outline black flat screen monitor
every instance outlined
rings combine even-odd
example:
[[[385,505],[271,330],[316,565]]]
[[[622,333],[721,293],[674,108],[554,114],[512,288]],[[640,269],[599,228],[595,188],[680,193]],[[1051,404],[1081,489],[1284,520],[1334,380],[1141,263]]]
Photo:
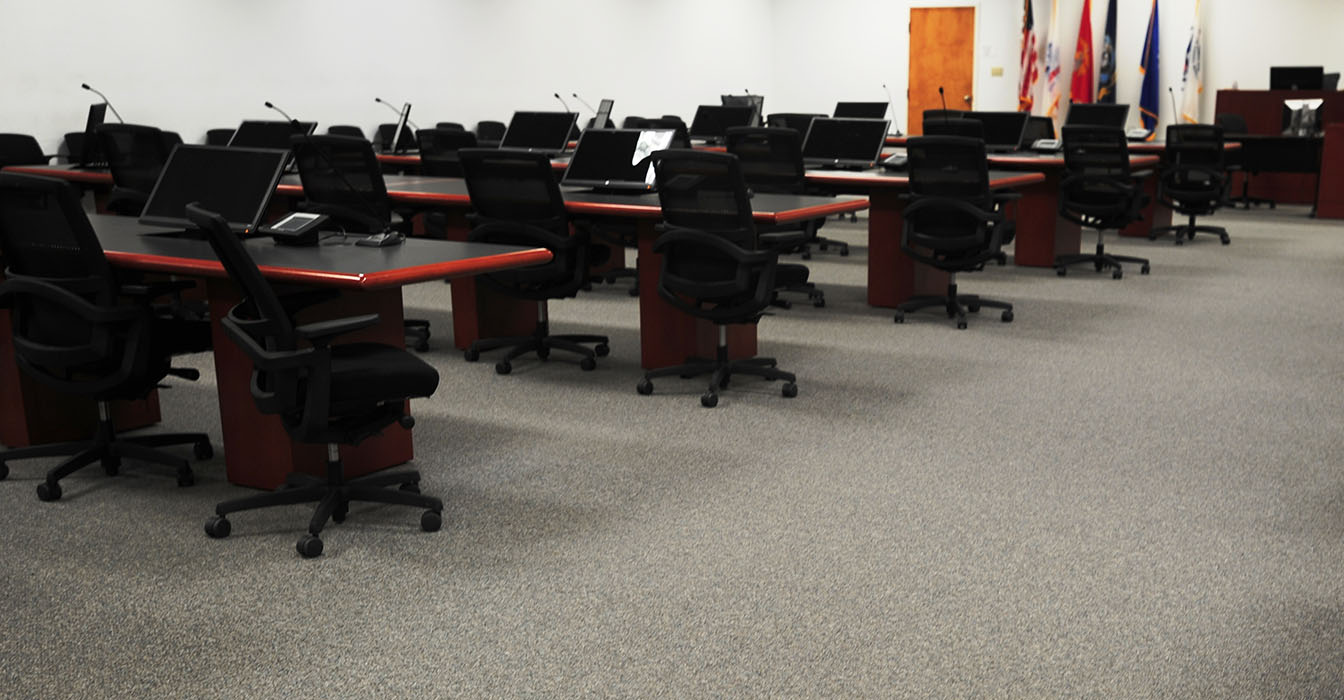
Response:
[[[584,131],[565,173],[561,184],[600,189],[648,192],[654,188],[654,171],[648,155],[671,147],[674,131],[665,129],[605,129]]]
[[[1340,72],[1332,72],[1330,73],[1324,73],[1323,76],[1322,90],[1329,91],[1337,91],[1340,77]]]
[[[885,118],[888,108],[888,102],[871,102],[841,101],[836,104],[833,115],[836,118],[849,118],[880,119]]]
[[[229,147],[273,149],[290,149],[290,136],[296,134],[311,134],[316,130],[317,122],[298,122],[297,125],[288,121],[245,120],[239,126],[228,143]]]
[[[500,147],[556,154],[563,152],[568,143],[570,133],[578,117],[576,112],[514,112],[501,143]]]
[[[987,151],[1001,152],[1018,150],[1021,146],[1022,139],[1029,116],[1027,112],[1007,111],[969,111],[963,117],[980,121],[983,129],[983,136]]]
[[[101,142],[96,133],[96,128],[104,123],[107,107],[107,102],[91,104],[88,111],[85,130],[80,154],[69,154],[78,158],[79,164],[87,167],[105,163],[107,159],[101,146]]]
[[[752,117],[749,126],[757,127],[762,125],[763,105],[764,96],[759,95],[743,94],[741,95],[721,95],[721,105],[726,106],[744,106],[752,108]]]
[[[882,119],[841,119],[820,117],[812,120],[803,144],[803,161],[810,165],[852,167],[871,167],[879,158],[886,139],[889,121]]]
[[[1271,66],[1270,71],[1270,90],[1319,90],[1323,89],[1324,69],[1320,66]]]
[[[263,217],[289,155],[289,150],[193,145],[178,145],[164,166],[139,220],[143,224],[189,229],[193,228],[185,213],[186,204],[198,201],[205,209],[216,212],[225,218],[235,233],[250,233]]]
[[[611,99],[601,99],[593,121],[593,128],[600,129],[608,129],[613,127],[610,121],[610,115],[615,101]]]
[[[1076,103],[1070,105],[1066,118],[1065,125],[1108,126],[1118,128],[1124,128],[1128,116],[1129,104]]]
[[[714,142],[723,142],[727,128],[752,125],[753,108],[748,106],[699,105],[689,128],[689,137]]]

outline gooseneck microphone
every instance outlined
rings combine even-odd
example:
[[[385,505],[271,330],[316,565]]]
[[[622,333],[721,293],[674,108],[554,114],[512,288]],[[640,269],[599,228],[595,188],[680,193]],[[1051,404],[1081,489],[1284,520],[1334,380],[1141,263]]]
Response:
[[[588,109],[594,113],[597,111],[592,106],[584,100],[576,93],[572,93],[572,97],[576,99]]]
[[[82,83],[81,86],[84,89],[92,92],[99,96],[117,118],[120,123],[124,123],[124,120],[119,113],[104,94],[93,88],[88,83]]]
[[[1181,117],[1174,95],[1174,90],[1170,85],[1168,88],[1169,94],[1173,107],[1173,114],[1172,118],[1174,123],[1181,123]],[[1156,131],[1156,123],[1155,121],[1154,131]]]
[[[299,122],[288,114],[269,101],[264,102],[264,106],[279,113],[294,126],[297,127]]]
[[[402,110],[394,106],[389,102],[382,100],[378,97],[375,97],[375,101],[383,105],[395,113],[400,117]],[[412,128],[418,130],[419,128],[417,124],[408,118],[406,121]]]
[[[882,87],[888,98],[888,105],[891,115],[891,122],[895,135],[900,135],[901,132],[897,123],[894,105],[894,100],[887,84],[883,83]]]
[[[567,113],[572,111],[565,102],[558,92],[553,93],[553,95],[561,104],[564,109]]]

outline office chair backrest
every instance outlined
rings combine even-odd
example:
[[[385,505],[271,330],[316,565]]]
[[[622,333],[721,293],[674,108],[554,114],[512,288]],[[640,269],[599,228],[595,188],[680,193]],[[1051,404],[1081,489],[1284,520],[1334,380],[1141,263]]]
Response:
[[[1029,116],[1023,133],[1021,147],[1028,148],[1039,139],[1056,139],[1053,120],[1048,117],[1038,116]]]
[[[1174,165],[1188,167],[1198,166],[1219,170],[1224,169],[1224,131],[1221,126],[1205,124],[1174,124],[1168,126],[1165,137],[1168,160]]]
[[[802,137],[799,131],[791,128],[775,127],[733,127],[726,130],[726,146],[728,152],[738,157],[743,177],[749,187],[756,192],[801,193],[806,190],[805,171],[802,152]]]
[[[992,209],[989,184],[988,164],[984,142],[978,139],[956,136],[925,136],[910,138],[906,143],[911,193],[916,196],[953,198],[971,202],[983,209]]]
[[[691,144],[687,125],[680,117],[673,115],[665,115],[659,118],[647,120],[647,124],[642,128],[657,129],[669,129],[674,132],[670,148],[690,148]]]
[[[954,136],[983,139],[983,125],[979,120],[960,118],[944,118],[940,117],[932,119],[926,117],[923,123],[923,131],[925,136]]]
[[[1066,170],[1071,174],[1084,175],[1101,175],[1119,178],[1128,178],[1130,174],[1128,147],[1124,131],[1118,127],[1083,125],[1065,125],[1061,129]]]
[[[295,154],[306,201],[319,205],[319,210],[343,221],[343,225],[360,227],[365,232],[379,232],[391,223],[391,211],[380,166],[368,140],[348,136],[295,134],[289,139]]]
[[[724,236],[738,246],[749,250],[756,249],[756,235],[749,196],[738,157],[730,153],[676,149],[655,152],[652,157],[656,173],[656,183],[664,222],[669,226],[700,230]]]
[[[228,144],[232,138],[235,132],[235,128],[215,128],[209,129],[206,133],[206,145],[220,146],[224,146]]]
[[[0,168],[11,165],[45,165],[47,161],[37,140],[28,134],[0,133]]]
[[[458,151],[463,148],[476,148],[477,142],[475,134],[461,129],[449,129],[436,128],[417,130],[421,163],[421,172],[426,175],[441,177],[463,177]]]
[[[652,120],[648,118],[630,115],[624,118],[621,123],[621,129],[640,129],[649,128]]]
[[[96,130],[106,155],[114,182],[117,186],[147,194],[152,191],[169,154],[166,137],[158,128],[148,126],[118,123],[99,125]]]
[[[69,392],[96,393],[124,381],[133,372],[147,372],[148,310],[136,308],[119,309],[118,286],[80,202],[79,193],[71,184],[56,179],[0,172],[0,250],[4,250],[7,280],[3,286],[11,306],[16,358],[25,371],[49,385]]]
[[[1216,115],[1215,120],[1215,124],[1222,127],[1225,134],[1229,135],[1236,134],[1243,134],[1248,133],[1248,126],[1244,118],[1241,114],[1227,113],[1221,113]]]
[[[360,127],[352,125],[332,125],[327,128],[326,133],[332,135],[344,136],[365,139],[366,137],[364,133]]]
[[[507,125],[502,122],[496,121],[478,121],[475,131],[478,141],[488,141],[497,142],[502,140],[507,130]]]
[[[465,127],[462,123],[443,121],[445,122],[437,122],[435,126],[436,129],[447,130],[466,131]]]
[[[480,221],[508,221],[528,223],[558,234],[568,234],[568,221],[564,203],[550,160],[545,154],[493,149],[465,148],[458,151],[472,206]]]

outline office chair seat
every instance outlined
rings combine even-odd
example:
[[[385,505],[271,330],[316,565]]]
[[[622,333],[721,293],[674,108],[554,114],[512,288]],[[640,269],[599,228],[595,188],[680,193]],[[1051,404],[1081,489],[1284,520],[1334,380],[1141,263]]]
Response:
[[[424,386],[432,386],[437,380],[437,373],[431,366],[398,348],[375,343],[353,343],[333,346],[331,350],[331,382],[330,397],[335,413],[349,412],[358,406],[381,403],[418,394]]]

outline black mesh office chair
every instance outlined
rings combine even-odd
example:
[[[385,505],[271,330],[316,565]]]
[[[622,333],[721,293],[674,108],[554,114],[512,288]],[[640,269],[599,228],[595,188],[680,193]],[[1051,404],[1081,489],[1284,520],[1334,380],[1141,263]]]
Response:
[[[241,286],[245,298],[221,321],[224,331],[253,362],[252,396],[260,413],[278,416],[294,442],[326,444],[328,457],[326,479],[298,472],[287,476],[284,487],[274,492],[221,502],[204,529],[213,539],[229,536],[232,527],[227,515],[244,510],[317,502],[306,535],[296,543],[302,557],[318,557],[324,548],[320,535],[328,520],[343,523],[351,502],[373,502],[424,508],[420,522],[423,531],[437,531],[441,526],[442,501],[419,493],[419,475],[416,471],[380,472],[347,481],[339,454],[339,445],[356,445],[395,424],[409,430],[415,422],[404,410],[409,399],[432,396],[440,380],[435,369],[403,349],[375,343],[332,344],[339,336],[377,324],[376,313],[297,325],[222,217],[191,204],[186,211],[193,224],[204,231],[230,278]]]
[[[214,146],[226,146],[232,139],[235,132],[235,128],[216,128],[207,130],[206,135],[206,144]]]
[[[327,128],[326,133],[332,135],[352,137],[362,139],[367,139],[361,127],[353,125],[332,125]]]
[[[485,148],[487,147],[491,148],[499,146],[507,130],[507,125],[502,122],[486,120],[478,122],[474,131],[477,138],[478,146]]]
[[[451,129],[436,128],[417,130],[422,174],[439,177],[463,177],[462,168],[457,154],[460,149],[477,147],[476,135],[462,129]]]
[[[113,213],[125,215],[140,215],[148,198],[170,153],[165,137],[159,129],[148,126],[118,123],[98,125],[96,132],[108,161],[114,184],[106,204],[107,209]]]
[[[304,192],[304,200],[300,206],[301,210],[327,215],[338,226],[348,232],[373,234],[393,230],[409,235],[412,227],[411,219],[392,211],[380,166],[371,144],[366,140],[349,136],[296,134],[290,137]],[[428,320],[405,319],[406,332],[411,345],[418,351],[427,351],[430,334]]]
[[[930,119],[927,115],[923,122],[923,131],[925,136],[953,136],[983,139],[983,124],[978,120],[962,118],[950,118],[938,117]]]
[[[753,193],[820,194],[808,187],[802,153],[802,132],[786,127],[731,127],[726,132],[726,146],[728,152],[738,156],[745,181]],[[781,253],[799,251],[804,259],[810,259],[812,243],[824,252],[834,245],[842,256],[849,256],[849,248],[846,242],[819,237],[816,231],[826,222],[824,218],[766,228],[758,227],[758,238],[762,244],[777,249]]]
[[[978,312],[981,307],[1002,308],[1001,321],[1013,321],[1013,304],[974,295],[959,294],[955,273],[983,269],[986,262],[996,259],[1005,240],[1011,240],[1014,224],[1006,219],[990,188],[984,141],[963,137],[934,136],[910,138],[907,142],[911,199],[903,212],[902,250],[913,259],[949,273],[947,290],[944,296],[920,296],[898,305],[894,318],[896,323],[904,323],[906,313],[930,307],[943,308],[949,318],[955,318],[958,330],[967,328],[966,311]]]
[[[1161,202],[1178,213],[1188,216],[1188,223],[1156,227],[1148,234],[1151,241],[1164,232],[1174,232],[1176,245],[1182,244],[1184,239],[1193,239],[1198,232],[1210,233],[1218,236],[1224,246],[1231,242],[1225,227],[1197,224],[1196,217],[1210,215],[1216,212],[1226,200],[1229,181],[1224,162],[1224,140],[1221,126],[1201,124],[1169,125],[1166,132],[1166,156],[1158,184],[1158,197]]]
[[[479,339],[464,352],[466,361],[478,361],[480,353],[508,346],[507,354],[495,366],[497,374],[509,374],[512,369],[512,361],[524,354],[534,352],[545,361],[554,348],[581,355],[580,368],[587,372],[596,368],[596,358],[609,354],[609,338],[598,335],[551,335],[546,301],[574,296],[588,281],[589,236],[582,228],[572,231],[549,158],[543,154],[479,148],[458,151],[473,209],[471,241],[546,247],[554,255],[550,263],[478,276],[478,280],[505,295],[537,301],[537,322],[532,335]],[[591,349],[584,344],[596,344]]]
[[[199,337],[157,311],[152,300],[193,285],[189,281],[124,285],[109,265],[74,188],[61,180],[0,172],[0,246],[6,259],[5,281],[0,284],[0,304],[11,310],[15,359],[21,371],[56,391],[90,398],[98,403],[99,418],[95,436],[89,440],[36,446],[0,452],[0,479],[8,473],[7,462],[34,457],[71,456],[48,472],[36,492],[43,502],[62,497],[61,479],[93,463],[100,463],[108,475],[118,474],[123,457],[174,467],[180,487],[195,481],[187,460],[156,448],[191,444],[197,459],[209,459],[214,451],[204,433],[116,435],[112,424],[110,401],[145,398],[167,374],[195,380],[200,374],[195,370],[177,370],[170,367],[171,354],[199,349]]]
[[[1067,125],[1061,128],[1066,171],[1060,186],[1059,213],[1062,218],[1097,231],[1096,253],[1065,254],[1057,256],[1055,262],[1057,274],[1066,275],[1068,265],[1084,262],[1092,264],[1097,272],[1110,267],[1114,279],[1122,278],[1122,262],[1139,263],[1141,275],[1150,272],[1149,260],[1142,258],[1107,254],[1104,249],[1104,231],[1109,228],[1118,230],[1142,217],[1141,211],[1149,201],[1137,179],[1131,174],[1127,142],[1123,130],[1117,127]]]
[[[1273,199],[1251,196],[1249,192],[1252,176],[1258,173],[1258,164],[1246,157],[1246,150],[1244,147],[1226,155],[1226,163],[1228,170],[1234,172],[1239,171],[1243,172],[1241,194],[1229,200],[1234,208],[1239,204],[1248,209],[1254,206],[1267,205],[1272,209],[1276,208],[1276,203]],[[1223,129],[1224,137],[1236,140],[1236,136],[1248,134],[1248,125],[1242,115],[1230,113],[1223,113],[1215,115],[1215,124]]]
[[[446,121],[441,122],[437,122],[435,126],[436,129],[448,130],[465,131],[465,126],[461,123]]]
[[[720,390],[728,387],[733,374],[755,375],[770,381],[782,380],[781,394],[790,398],[797,395],[796,375],[777,369],[777,360],[763,356],[730,361],[727,346],[727,324],[757,323],[774,298],[778,269],[778,252],[757,248],[750,206],[736,157],[729,154],[668,149],[653,154],[659,196],[665,223],[653,250],[663,256],[658,285],[659,296],[684,313],[714,322],[719,329],[715,359],[689,359],[685,364],[648,371],[637,385],[638,394],[651,395],[655,378],[675,375],[686,378],[711,374],[709,385],[700,400],[704,407],[716,407]]]
[[[621,123],[621,129],[638,129],[649,128],[652,120],[644,117],[631,115],[624,117]]]
[[[45,165],[57,155],[43,155],[40,145],[34,137],[26,134],[0,133],[0,168],[12,165]]]
[[[657,180],[664,223],[673,227],[703,230],[728,237],[740,246],[749,249],[763,248],[754,221],[748,192],[739,159],[734,154],[682,149],[659,151],[661,168]],[[787,308],[789,303],[777,295],[779,291],[804,293],[816,307],[824,307],[824,293],[809,281],[810,271],[804,264],[776,264],[774,305]],[[673,191],[662,192],[663,182],[672,182]]]

